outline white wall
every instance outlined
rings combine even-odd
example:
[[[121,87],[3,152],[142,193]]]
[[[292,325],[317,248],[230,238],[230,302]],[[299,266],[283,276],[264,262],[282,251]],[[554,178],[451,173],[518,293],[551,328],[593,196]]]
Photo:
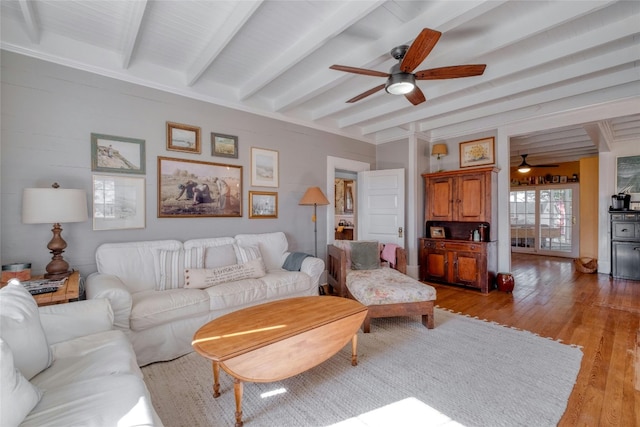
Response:
[[[90,133],[98,133],[144,139],[146,144],[146,229],[93,232],[91,222],[63,224],[63,236],[69,245],[64,258],[84,275],[95,270],[94,252],[98,245],[104,242],[230,236],[240,233],[285,230],[292,250],[313,253],[314,239],[310,207],[297,205],[308,186],[326,186],[326,161],[316,161],[331,156],[344,157],[373,164],[375,160],[375,147],[369,144],[324,132],[202,102],[3,51],[1,55],[1,103],[0,240],[1,263],[32,262],[33,274],[42,273],[51,256],[45,247],[51,237],[51,225],[27,225],[21,223],[22,188],[50,186],[55,180],[64,188],[81,188],[87,191],[90,209],[92,173],[91,168]],[[157,156],[163,156],[243,166],[243,218],[157,218]],[[279,188],[250,187],[250,147],[268,148],[279,152]],[[166,150],[166,121],[198,126],[202,129],[202,154],[190,154]],[[247,219],[248,190],[278,191],[278,219]],[[230,159],[210,156],[210,133],[215,132],[239,136],[239,159]],[[318,255],[323,258],[326,251],[326,221],[324,207],[318,207]]]

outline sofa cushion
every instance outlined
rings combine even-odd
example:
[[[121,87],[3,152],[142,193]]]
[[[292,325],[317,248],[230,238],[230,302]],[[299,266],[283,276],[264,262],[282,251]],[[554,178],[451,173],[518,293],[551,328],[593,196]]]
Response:
[[[258,246],[242,246],[237,244],[233,246],[238,264],[243,264],[257,259],[261,259],[262,257],[260,250]]]
[[[312,288],[317,294],[317,289],[312,285],[310,276],[301,272],[281,271],[269,272],[263,277],[259,279],[248,279],[232,282],[225,283],[204,289],[209,294],[210,304],[210,308],[212,311],[233,309],[277,299],[303,294]]]
[[[4,340],[0,339],[0,426],[4,426],[9,427],[18,426],[27,415],[36,405],[40,399],[42,394],[41,390],[30,383],[15,366],[12,352],[8,345]]]
[[[209,312],[209,298],[207,293],[199,289],[186,289],[182,288],[162,291],[153,291],[136,293],[132,295],[133,302],[130,320],[130,326],[132,330],[137,331],[142,330],[159,325]]]
[[[266,273],[264,264],[261,257],[247,262],[243,264],[239,264],[229,265],[221,267],[209,269],[185,269],[185,288],[194,288],[201,289],[220,284],[245,279],[258,278],[263,277]]]
[[[29,292],[16,280],[16,284],[11,283],[0,290],[0,337],[10,346],[13,356],[15,365],[28,380],[35,375],[49,366],[52,361],[51,352],[40,319],[37,304]]]
[[[288,250],[288,242],[284,232],[272,232],[274,233],[250,234],[242,234],[234,236],[238,245],[245,246],[258,246],[267,269],[267,271],[280,270],[283,263],[286,258],[286,253]]]
[[[131,374],[142,378],[142,374],[136,362],[136,357],[129,341],[122,331],[116,330],[111,330],[77,338],[56,344],[52,346],[54,361],[50,367],[32,378],[32,383],[44,390],[48,390],[78,381],[110,375],[123,374]]]
[[[93,427],[116,426],[120,427],[147,426],[160,425],[153,407],[144,381],[139,377],[125,374],[105,376],[78,381],[45,391],[40,401],[29,414],[20,426],[24,427],[49,426],[76,426]]]
[[[160,240],[156,241],[129,242],[125,243],[107,243],[100,245],[96,251],[96,258],[97,268],[99,273],[117,276],[127,287],[131,293],[151,290],[155,289],[158,279],[158,267],[154,255],[157,250],[179,250],[183,247],[181,242],[176,240]],[[183,268],[179,270],[181,276]]]
[[[156,263],[158,275],[155,289],[158,291],[163,291],[167,289],[176,289],[184,285],[183,275],[184,267],[184,252],[182,249],[174,250],[158,249],[154,251],[154,262]]]
[[[232,245],[236,242],[232,237],[219,237],[215,238],[192,239],[184,242],[185,260],[185,268],[213,268],[237,263],[234,250]]]

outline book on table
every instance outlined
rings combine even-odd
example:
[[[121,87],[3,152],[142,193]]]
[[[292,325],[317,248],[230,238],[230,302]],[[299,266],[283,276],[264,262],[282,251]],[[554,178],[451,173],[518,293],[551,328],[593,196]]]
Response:
[[[33,295],[55,292],[61,287],[63,286],[67,278],[57,280],[43,279],[24,281],[20,283]]]

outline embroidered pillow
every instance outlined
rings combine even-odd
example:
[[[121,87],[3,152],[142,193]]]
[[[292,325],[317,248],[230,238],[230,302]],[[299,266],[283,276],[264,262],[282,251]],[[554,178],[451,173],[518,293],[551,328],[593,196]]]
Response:
[[[210,269],[185,269],[184,273],[185,277],[185,288],[193,288],[202,289],[221,284],[245,279],[258,278],[262,277],[266,274],[264,264],[261,258],[260,258],[241,264],[236,264]]]
[[[261,252],[257,246],[241,246],[234,243],[234,250],[236,254],[237,261],[239,264],[243,264],[249,261],[256,260],[254,259],[262,258]]]
[[[181,285],[181,276],[183,267],[184,251],[180,250],[158,250],[157,253],[159,269],[159,279],[156,288],[157,292],[168,289],[178,289]]]
[[[380,253],[379,246],[377,241],[353,241],[351,244],[351,268],[354,270],[371,270],[380,268]]]

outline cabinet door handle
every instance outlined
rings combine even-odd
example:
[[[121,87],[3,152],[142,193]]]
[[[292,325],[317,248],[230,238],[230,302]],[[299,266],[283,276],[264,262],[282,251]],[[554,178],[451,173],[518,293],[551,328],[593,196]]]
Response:
[[[625,228],[620,231],[624,232],[626,232],[630,231],[626,228]]]

